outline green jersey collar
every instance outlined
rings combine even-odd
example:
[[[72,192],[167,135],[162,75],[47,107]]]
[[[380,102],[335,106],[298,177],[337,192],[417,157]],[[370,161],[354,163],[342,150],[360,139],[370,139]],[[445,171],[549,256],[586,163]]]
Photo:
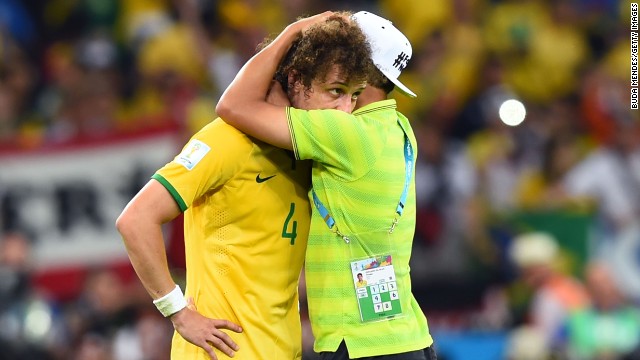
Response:
[[[356,116],[373,111],[376,111],[384,109],[388,109],[390,108],[395,110],[397,106],[396,105],[396,99],[388,99],[386,100],[378,101],[366,105],[358,109],[351,114]]]

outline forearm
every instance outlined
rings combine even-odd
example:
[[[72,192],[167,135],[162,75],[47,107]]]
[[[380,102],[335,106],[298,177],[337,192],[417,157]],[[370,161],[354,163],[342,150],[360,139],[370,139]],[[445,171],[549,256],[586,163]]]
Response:
[[[226,122],[249,135],[276,146],[287,149],[292,149],[293,145],[289,130],[286,108],[268,103],[267,96],[272,79],[277,69],[278,65],[289,49],[293,41],[308,27],[325,19],[332,13],[326,12],[296,22],[288,26],[276,39],[247,62],[223,94],[216,107],[217,114]]]
[[[217,359],[214,347],[231,357],[240,349],[230,336],[219,329],[228,329],[235,332],[242,332],[241,327],[227,320],[210,319],[198,313],[194,303],[190,307],[182,292],[177,290],[168,267],[162,231],[162,225],[170,221],[180,214],[180,209],[172,196],[165,187],[155,180],[150,180],[125,208],[116,221],[116,226],[121,235],[131,262],[142,284],[154,300],[154,304],[163,315],[170,318],[177,332],[187,341],[203,349],[211,359]]]
[[[324,21],[333,14],[330,10],[323,13],[299,20],[289,25],[267,46],[251,58],[243,67],[236,76],[234,80],[223,94],[216,110],[232,110],[237,107],[253,102],[260,103],[266,103],[265,99],[269,89],[271,81],[277,69],[278,65],[285,56],[295,39],[303,33],[309,26]]]
[[[221,97],[216,108],[217,113],[230,124],[235,126],[242,122],[240,120],[248,115],[254,115],[252,109],[255,104],[265,104],[270,85],[278,65],[299,33],[298,27],[293,24],[287,27],[275,40],[248,61],[238,73],[233,81],[225,91]]]
[[[154,300],[164,296],[175,288],[175,283],[170,274],[166,254],[161,226],[158,224],[148,224],[142,221],[132,221],[136,224],[126,224],[119,227],[129,258],[134,269],[145,289]]]
[[[240,71],[222,96],[216,108],[216,112],[223,120],[246,134],[276,146],[287,149],[292,149],[292,143],[289,131],[286,114],[286,107],[273,104],[267,102],[268,94],[273,76],[281,59],[286,53],[292,41],[297,36],[297,32],[290,26],[272,43],[251,59]]]
[[[155,180],[150,180],[145,186],[125,208],[116,221],[116,226],[121,235],[131,262],[143,285],[153,299],[160,298],[175,288],[175,284],[169,272],[162,230],[162,225],[170,221],[180,214],[180,210],[173,198],[165,188]]]

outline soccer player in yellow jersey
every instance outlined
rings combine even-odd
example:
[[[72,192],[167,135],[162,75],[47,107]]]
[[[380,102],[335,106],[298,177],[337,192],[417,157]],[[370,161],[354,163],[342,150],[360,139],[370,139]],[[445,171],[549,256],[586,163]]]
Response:
[[[220,119],[216,119],[194,135],[174,159],[155,173],[146,185],[128,204],[116,222],[137,275],[163,315],[170,318],[176,331],[172,344],[172,360],[220,359],[232,355],[235,359],[258,360],[288,360],[301,358],[302,350],[297,287],[306,249],[310,210],[307,197],[310,173],[309,164],[295,160],[292,153],[272,146],[243,134]],[[289,103],[305,109],[331,108],[351,112],[358,94],[365,86],[370,49],[359,27],[339,17],[329,18],[327,13],[290,25],[293,45],[279,54],[283,59],[277,77],[287,91]],[[172,279],[167,263],[161,226],[177,216],[184,211],[185,244],[187,273],[185,295]],[[188,306],[185,297],[193,299],[195,306]]]
[[[367,86],[357,100],[358,108],[352,114],[333,110],[305,110],[268,104],[264,100],[271,75],[275,70],[279,59],[295,34],[288,28],[269,46],[249,60],[220,99],[216,110],[229,123],[249,134],[277,146],[293,150],[297,159],[312,159],[312,190],[309,195],[314,204],[305,263],[306,285],[310,319],[315,340],[314,350],[327,360],[365,359],[370,360],[432,360],[436,358],[426,318],[412,293],[409,266],[415,223],[415,176],[416,140],[407,118],[396,110],[395,100],[386,98],[394,88],[409,96],[416,96],[397,79],[413,53],[407,38],[387,20],[368,12],[358,12],[351,17],[365,33],[371,45],[373,64]],[[368,284],[353,282],[359,272],[365,273]]]
[[[367,281],[363,279],[363,275],[362,273],[358,273],[357,276],[356,286],[359,288],[367,286]]]

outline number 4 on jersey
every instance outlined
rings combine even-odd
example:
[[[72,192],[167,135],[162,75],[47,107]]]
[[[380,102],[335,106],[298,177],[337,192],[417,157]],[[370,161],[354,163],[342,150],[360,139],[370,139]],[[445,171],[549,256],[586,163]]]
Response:
[[[295,204],[291,202],[290,206],[290,210],[285,221],[284,221],[282,233],[282,237],[286,239],[290,239],[290,245],[294,245],[296,237],[297,237],[297,221],[294,220],[292,223],[292,228],[291,232],[288,232],[287,230],[289,226],[289,223],[291,220],[295,211]]]

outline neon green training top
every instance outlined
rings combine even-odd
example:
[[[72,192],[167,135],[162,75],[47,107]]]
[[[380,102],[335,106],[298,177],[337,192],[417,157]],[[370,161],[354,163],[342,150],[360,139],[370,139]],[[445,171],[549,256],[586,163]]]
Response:
[[[407,118],[396,110],[396,100],[386,100],[370,104],[350,114],[335,110],[314,110],[310,111],[286,108],[295,156],[299,159],[312,159],[312,184],[315,192],[335,221],[335,225],[331,231],[317,208],[313,206],[305,264],[305,270],[309,311],[315,341],[314,348],[316,352],[335,351],[344,338],[351,358],[401,353],[423,349],[434,343],[429,332],[426,318],[412,294],[409,267],[415,224],[415,157],[412,163],[408,194],[402,215],[393,233],[388,232],[396,213],[396,209],[405,185],[405,131],[414,152],[417,148],[415,137]],[[403,315],[388,320],[373,322],[363,322],[360,315],[350,263],[370,256],[392,254],[393,263]],[[348,243],[334,233],[336,229],[352,240]],[[309,197],[313,202],[313,196],[311,191]]]

